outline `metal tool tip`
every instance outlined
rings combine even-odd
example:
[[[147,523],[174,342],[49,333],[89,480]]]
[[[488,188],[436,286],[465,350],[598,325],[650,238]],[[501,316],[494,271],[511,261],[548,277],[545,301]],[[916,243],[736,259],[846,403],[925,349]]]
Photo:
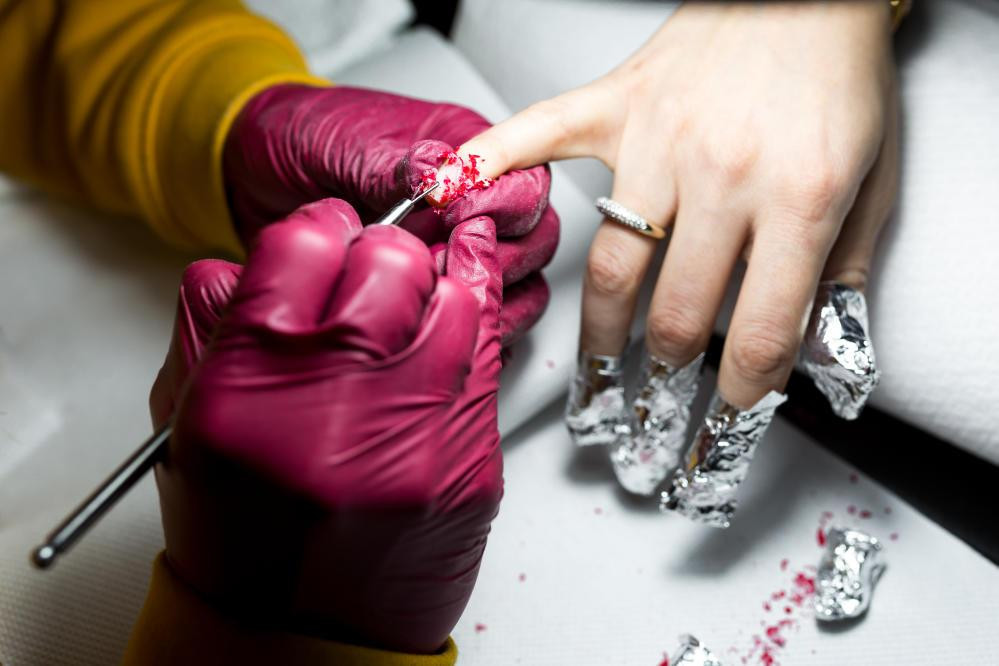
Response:
[[[40,569],[46,569],[54,562],[57,554],[55,549],[51,546],[47,544],[37,547],[32,553],[31,561],[34,566]]]
[[[410,201],[414,203],[419,201],[438,188],[441,184],[440,182],[436,182],[426,189],[414,196]]]

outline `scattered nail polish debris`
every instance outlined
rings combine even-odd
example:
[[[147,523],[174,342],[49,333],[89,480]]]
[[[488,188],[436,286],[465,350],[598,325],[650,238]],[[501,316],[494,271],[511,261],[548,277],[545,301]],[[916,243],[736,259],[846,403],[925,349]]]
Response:
[[[486,624],[480,623],[476,623],[474,628],[476,633],[480,633],[484,632],[487,628]]]
[[[825,546],[826,542],[825,530],[821,527],[819,527],[816,533],[816,538],[818,546]]]
[[[850,482],[853,483],[857,483],[859,480],[859,475],[855,473],[851,473],[849,477]]]
[[[857,510],[855,506],[850,504],[847,508],[847,513],[851,515],[852,515],[856,514]]]
[[[668,654],[664,652],[662,661],[657,665],[659,666],[670,666],[670,662]]]
[[[603,514],[603,509],[600,507],[595,507],[594,510],[594,514],[599,515]]]
[[[889,538],[890,538],[891,541],[897,541],[899,536],[898,533],[891,533]]]
[[[789,559],[785,558],[781,560],[780,566],[780,570],[785,572],[789,564]]]
[[[526,574],[524,573],[520,573],[518,577],[519,582],[525,582],[526,580]]]
[[[794,573],[788,585],[771,593],[769,599],[762,601],[763,610],[769,613],[774,609],[770,601],[787,600],[781,606],[784,617],[770,620],[763,619],[760,623],[761,631],[752,635],[750,648],[743,650],[731,647],[729,652],[735,652],[742,664],[758,664],[764,666],[781,666],[778,660],[782,650],[787,646],[790,636],[799,629],[804,619],[812,617],[816,586],[815,577],[804,569]],[[789,566],[789,561],[785,559],[781,561],[781,571],[786,570]]]
[[[441,208],[472,191],[484,189],[493,184],[493,180],[482,177],[478,165],[482,158],[478,155],[471,154],[464,160],[454,151],[445,151],[439,157],[440,165],[437,169],[426,169],[422,175],[422,185],[424,189],[439,182],[440,187],[430,195],[437,208]]]
[[[546,366],[550,369],[555,369],[556,365],[554,361],[550,359],[549,359],[545,361]]]
[[[872,514],[872,512],[868,510],[864,510],[860,511],[859,516],[862,519],[867,519],[871,518]]]

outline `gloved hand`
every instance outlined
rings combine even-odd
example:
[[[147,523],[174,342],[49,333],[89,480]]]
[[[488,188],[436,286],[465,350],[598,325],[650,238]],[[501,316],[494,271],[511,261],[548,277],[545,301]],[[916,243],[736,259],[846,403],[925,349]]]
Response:
[[[264,226],[283,217],[302,204],[334,195],[354,204],[364,222],[370,222],[403,197],[411,197],[419,191],[425,172],[440,167],[442,155],[491,126],[483,117],[467,108],[345,86],[325,88],[289,84],[273,86],[250,99],[228,133],[224,155],[224,174],[229,200],[242,238],[248,242]],[[494,220],[500,241],[498,253],[505,288],[540,270],[551,259],[558,241],[559,219],[548,203],[550,176],[547,165],[504,174],[489,188],[473,191],[447,205],[439,213],[424,207],[409,215],[402,225],[430,245],[446,240],[450,228],[484,214]],[[539,319],[549,299],[547,284],[537,275],[506,295],[503,303],[511,312],[501,322],[504,347]]]
[[[430,653],[442,646],[471,595],[488,532],[502,495],[502,465],[496,416],[500,347],[498,316],[502,291],[493,221],[485,216],[459,224],[452,232],[441,277],[425,244],[396,227],[363,227],[356,214],[343,200],[329,199],[305,206],[260,232],[244,269],[222,261],[198,261],[185,273],[173,343],[150,399],[155,422],[162,423],[176,406],[173,436],[167,458],[156,469],[170,567],[205,598],[261,625],[400,651]]]

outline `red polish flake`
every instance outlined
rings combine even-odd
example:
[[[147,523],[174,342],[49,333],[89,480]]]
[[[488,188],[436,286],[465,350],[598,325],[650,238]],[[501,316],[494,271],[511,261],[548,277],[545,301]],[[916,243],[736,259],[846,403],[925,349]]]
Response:
[[[435,169],[428,169],[423,172],[421,182],[422,190],[440,182],[438,189],[431,195],[437,208],[442,208],[472,191],[484,189],[492,185],[494,180],[482,177],[478,165],[482,160],[481,156],[472,154],[465,159],[453,151],[445,151],[438,158],[440,165]]]
[[[556,365],[554,361],[550,359],[549,359],[545,361],[546,366],[550,369],[554,369]]]
[[[855,473],[851,473],[849,477],[850,482],[856,484],[859,480],[859,475]]]
[[[603,513],[603,509],[600,507],[595,507],[594,510],[594,514],[598,515],[602,515]]]
[[[897,541],[899,536],[898,533],[891,533],[889,538],[893,541]]]
[[[786,614],[790,614],[794,611],[793,610],[790,606],[786,606],[785,605],[784,610]]]
[[[774,592],[771,596],[771,600],[775,601],[784,598],[787,594],[785,590],[781,590]]]
[[[772,611],[772,607],[770,603],[765,601],[764,603],[763,601],[763,609],[768,612]]]
[[[826,544],[826,536],[824,531],[821,526],[816,533],[816,537],[817,543],[820,547],[824,547]]]
[[[855,506],[850,504],[847,508],[847,513],[851,515],[852,515],[856,514],[857,510]]]
[[[484,632],[487,628],[486,624],[480,623],[476,623],[474,628],[476,633],[480,633]]]
[[[872,514],[872,512],[868,510],[863,510],[859,513],[859,517],[862,519],[867,519],[871,518]]]
[[[668,654],[664,652],[662,661],[657,665],[659,666],[670,666],[670,663]]]
[[[781,560],[780,565],[780,570],[782,571],[786,571],[788,567],[789,563],[789,559],[785,558]]]
[[[524,573],[520,573],[518,576],[518,581],[521,582],[525,582],[526,580],[526,574]]]

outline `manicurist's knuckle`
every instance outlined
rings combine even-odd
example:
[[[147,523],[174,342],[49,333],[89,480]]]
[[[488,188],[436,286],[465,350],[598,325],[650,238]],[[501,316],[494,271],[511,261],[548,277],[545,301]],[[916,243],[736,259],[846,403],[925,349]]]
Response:
[[[754,384],[774,383],[793,364],[797,349],[796,337],[762,324],[754,326],[734,337],[732,344],[731,361],[738,376]]]
[[[589,254],[586,267],[586,280],[589,287],[597,294],[604,297],[619,298],[627,297],[638,289],[641,278],[641,273],[618,247],[610,242],[594,243]]]

